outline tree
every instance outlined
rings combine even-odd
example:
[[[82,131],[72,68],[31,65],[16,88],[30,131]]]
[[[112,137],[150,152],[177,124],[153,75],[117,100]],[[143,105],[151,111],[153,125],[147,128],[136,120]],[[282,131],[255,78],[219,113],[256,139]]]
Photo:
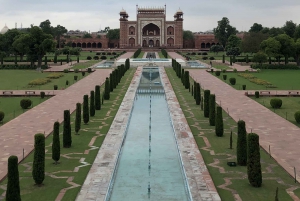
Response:
[[[216,37],[223,47],[226,47],[226,43],[228,39],[231,35],[235,35],[238,31],[237,32],[236,28],[231,26],[230,23],[229,19],[225,17],[223,17],[222,20],[218,21],[218,26],[213,30],[214,32],[215,37]]]
[[[93,38],[91,34],[89,33],[85,33],[82,38]]]
[[[215,117],[215,94],[210,94],[209,99],[209,122],[210,126],[215,126],[215,120],[216,122]]]
[[[184,81],[185,83],[185,89],[189,89],[190,87],[189,75],[189,71],[185,71]]]
[[[13,42],[13,47],[18,51],[26,53],[27,56],[30,60],[32,62],[38,61],[38,69],[41,69],[42,59],[44,57],[47,52],[51,52],[55,50],[56,43],[53,40],[53,39],[52,35],[44,33],[39,27],[35,26],[30,28],[30,32],[26,34],[23,34],[19,37]]]
[[[209,104],[210,90],[204,90],[204,117],[208,118],[209,116]]]
[[[263,41],[262,42],[260,46],[263,51],[270,57],[276,57],[280,56],[280,50],[281,46],[280,42],[275,39],[276,38],[271,37]]]
[[[58,48],[61,48],[61,38],[63,35],[64,34],[68,32],[68,31],[64,26],[58,25],[55,27],[53,27],[53,37],[55,38],[58,45]]]
[[[81,127],[81,103],[77,103],[76,106],[76,110],[75,125],[75,131],[77,135]]]
[[[106,37],[110,40],[119,39],[120,37],[120,29],[109,29],[106,35]]]
[[[64,116],[63,133],[63,147],[66,148],[70,148],[72,143],[71,129],[70,116],[70,111],[68,110],[64,110]]]
[[[6,201],[21,201],[20,190],[19,178],[18,161],[18,157],[13,155],[8,158],[8,161],[7,184],[6,197]]]
[[[96,85],[95,88],[95,109],[97,110],[101,110],[101,96],[100,89],[100,85]]]
[[[215,126],[215,130],[216,134],[218,137],[222,137],[224,132],[223,121],[222,112],[222,108],[219,106],[217,106],[216,111]]]
[[[295,43],[295,52],[294,57],[296,61],[298,66],[300,66],[300,37]]]
[[[192,32],[193,31],[187,30],[183,30],[183,40],[194,40],[194,36]]]
[[[201,88],[200,90],[200,84],[198,83],[197,82],[195,86],[197,87],[195,87],[196,99],[196,105],[200,105],[201,99],[201,90],[200,92]]]
[[[40,23],[39,27],[41,28],[44,33],[48,34],[53,35],[53,27],[51,25],[51,21],[50,23],[49,19],[46,20]]]
[[[281,34],[285,34],[284,33],[283,29],[279,28],[274,27],[270,28],[268,32],[266,33],[268,33],[270,37],[274,37]]]
[[[285,57],[289,57],[294,55],[295,49],[295,43],[293,39],[289,36],[286,34],[281,34],[275,37],[275,39],[281,44],[279,52],[280,52],[280,55],[283,55]]]
[[[240,51],[241,39],[235,35],[231,35],[228,39],[227,44],[225,50],[226,48],[226,54],[229,55],[239,55],[240,53]]]
[[[260,46],[261,42],[265,40],[269,37],[268,34],[265,34],[261,32],[255,33],[257,32],[250,32],[252,33],[247,33],[245,34],[243,39],[241,43],[241,48],[242,52],[256,53],[257,52],[260,50]]]
[[[293,38],[296,30],[297,25],[291,20],[292,21],[286,21],[286,22],[282,28],[282,29],[285,33],[286,34],[290,37]]]
[[[238,125],[237,142],[237,161],[238,165],[245,166],[247,165],[247,135],[246,131],[245,122],[241,120],[236,124]]]
[[[34,158],[32,170],[32,175],[34,180],[37,185],[41,185],[43,183],[45,176],[45,136],[42,134],[36,134],[34,137]]]
[[[84,124],[87,124],[89,121],[89,110],[88,99],[88,95],[84,95],[83,100],[83,118]]]
[[[300,38],[300,24],[296,27],[294,35],[294,39],[296,40]]]
[[[94,103],[95,99],[95,92],[94,91],[90,91],[90,115],[91,117],[95,116],[95,101]]]
[[[108,78],[106,78],[105,85],[104,98],[105,100],[109,100],[110,98],[110,83]]]
[[[110,73],[110,79],[109,77],[110,85],[110,92],[113,92],[114,86],[114,84],[113,73]]]
[[[52,151],[52,158],[55,162],[56,165],[59,160],[60,158],[60,145],[59,130],[59,126],[60,126],[59,122],[55,122],[54,124],[53,133]]]
[[[248,148],[247,152],[248,156],[247,165],[247,170],[249,183],[254,187],[260,187],[262,183],[262,175],[260,159],[260,152],[259,141],[259,137],[258,135],[254,133],[250,133],[248,136]]]
[[[262,65],[262,63],[267,62],[267,56],[263,51],[262,53],[261,51],[257,53],[253,56],[252,61],[253,62],[260,63],[258,64]]]
[[[224,51],[224,48],[220,45],[212,45],[210,49],[210,51],[216,53],[214,54],[218,54],[218,52],[220,52]]]
[[[261,24],[255,23],[254,22],[253,27],[252,25],[249,31],[250,32],[258,33],[258,32],[262,31],[263,27]]]

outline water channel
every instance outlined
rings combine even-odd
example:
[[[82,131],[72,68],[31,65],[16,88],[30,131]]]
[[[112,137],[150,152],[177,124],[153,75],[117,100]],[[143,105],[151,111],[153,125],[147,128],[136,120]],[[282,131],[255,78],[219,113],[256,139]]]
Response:
[[[158,68],[144,68],[135,99],[134,105],[128,127],[126,137],[123,143],[114,175],[111,183],[111,187],[107,195],[106,200],[115,201],[125,200],[132,201],[153,200],[158,201],[158,200],[179,201],[191,200],[190,194],[178,149],[174,132],[165,95]]]

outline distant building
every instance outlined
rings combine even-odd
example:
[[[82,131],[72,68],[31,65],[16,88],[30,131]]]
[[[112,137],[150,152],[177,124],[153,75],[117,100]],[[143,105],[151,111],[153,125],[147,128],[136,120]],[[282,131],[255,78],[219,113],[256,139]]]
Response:
[[[6,24],[1,30],[0,34],[5,34],[9,29]]]

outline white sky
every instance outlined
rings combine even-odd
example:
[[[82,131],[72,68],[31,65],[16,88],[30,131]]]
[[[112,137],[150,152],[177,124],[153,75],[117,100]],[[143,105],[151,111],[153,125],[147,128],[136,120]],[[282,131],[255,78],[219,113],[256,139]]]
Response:
[[[119,28],[119,11],[123,8],[129,13],[129,20],[136,20],[136,3],[141,7],[155,7],[167,5],[167,20],[173,20],[174,13],[180,8],[184,13],[184,29],[194,31],[204,31],[211,30],[217,26],[217,22],[224,17],[229,18],[231,25],[236,27],[240,31],[248,31],[255,22],[267,27],[282,27],[286,21],[291,20],[300,25],[300,0],[227,0],[169,0],[162,1],[160,0],[138,0],[134,1],[130,0],[63,0],[55,0],[0,0],[0,30],[6,23],[9,28],[14,28],[16,23],[19,28],[22,22],[23,27],[28,27],[33,24],[38,26],[44,20],[49,19],[54,27],[58,24],[66,27],[69,31],[77,29],[94,32],[103,29],[107,26],[111,28]]]

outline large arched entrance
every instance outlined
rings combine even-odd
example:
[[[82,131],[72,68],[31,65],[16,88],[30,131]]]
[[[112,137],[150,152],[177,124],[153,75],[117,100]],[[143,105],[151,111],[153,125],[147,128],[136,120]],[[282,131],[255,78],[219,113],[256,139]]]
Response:
[[[174,39],[172,38],[168,38],[167,41],[168,46],[174,46]]]
[[[158,36],[160,35],[160,28],[156,25],[152,23],[149,24],[143,27],[142,32],[144,37],[145,36],[149,36],[153,35]]]
[[[151,38],[149,41],[149,47],[153,47],[154,46],[154,42]]]
[[[129,46],[133,47],[134,45],[135,47],[135,39],[134,38],[130,38],[129,41]]]

